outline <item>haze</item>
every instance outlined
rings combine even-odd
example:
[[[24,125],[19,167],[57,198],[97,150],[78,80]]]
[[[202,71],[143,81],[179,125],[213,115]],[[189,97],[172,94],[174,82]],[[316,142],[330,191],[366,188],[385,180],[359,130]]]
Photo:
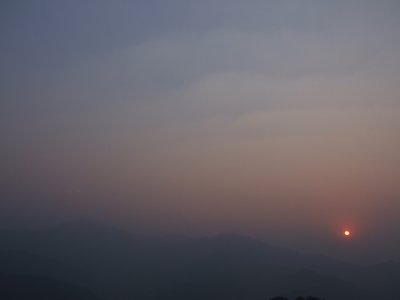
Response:
[[[15,227],[46,225],[73,219],[97,219],[132,230],[193,235],[205,235],[226,232],[240,233],[260,238],[272,244],[335,256],[341,259],[362,262],[374,262],[400,258],[400,103],[400,7],[398,1],[257,1],[216,0],[209,1],[2,1],[0,18],[1,168],[1,188],[0,217],[2,226]],[[344,239],[342,235],[344,228],[352,229],[352,239]]]

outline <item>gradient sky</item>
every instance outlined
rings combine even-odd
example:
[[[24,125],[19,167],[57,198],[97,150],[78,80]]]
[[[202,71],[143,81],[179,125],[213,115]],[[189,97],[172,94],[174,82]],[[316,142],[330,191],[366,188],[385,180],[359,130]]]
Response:
[[[254,235],[274,244],[361,261],[400,259],[400,73],[400,5],[398,1],[225,0],[49,1],[2,1],[0,5],[0,85],[1,183],[0,218],[3,225],[29,225],[78,218],[96,218],[131,228],[192,234],[208,234],[228,231]],[[354,231],[353,240],[345,240],[339,234],[346,226]]]

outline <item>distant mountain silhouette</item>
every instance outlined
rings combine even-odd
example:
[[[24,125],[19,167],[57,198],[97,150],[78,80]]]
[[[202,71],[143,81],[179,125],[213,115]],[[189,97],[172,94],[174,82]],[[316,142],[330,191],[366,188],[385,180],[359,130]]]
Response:
[[[365,267],[342,262],[325,256],[305,254],[290,250],[271,246],[253,238],[231,234],[201,238],[175,237],[151,237],[140,235],[133,235],[105,225],[93,222],[71,222],[46,231],[0,231],[0,262],[2,275],[0,278],[4,293],[8,293],[9,297],[0,299],[37,299],[30,298],[13,298],[9,296],[22,288],[27,291],[31,290],[37,294],[44,293],[47,287],[50,293],[76,294],[76,300],[84,294],[87,300],[99,298],[114,300],[142,299],[146,300],[171,299],[177,300],[216,299],[233,299],[266,300],[280,295],[292,300],[303,294],[306,299],[311,294],[327,300],[381,299],[377,296],[384,295],[384,299],[395,300],[400,299],[400,264],[393,262]],[[65,299],[55,295],[52,299]]]
[[[55,300],[53,299],[62,300],[98,300],[99,298],[94,295],[89,289],[68,283],[63,282],[53,279],[42,277],[0,273],[0,299],[9,300]]]

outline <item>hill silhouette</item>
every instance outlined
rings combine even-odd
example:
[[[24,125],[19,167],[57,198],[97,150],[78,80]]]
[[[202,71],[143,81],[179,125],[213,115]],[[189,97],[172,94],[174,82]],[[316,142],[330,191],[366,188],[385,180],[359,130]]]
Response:
[[[39,295],[53,295],[53,299],[63,299],[60,295],[70,295],[69,299],[144,299],[148,300],[169,299],[245,299],[264,300],[279,296],[294,299],[302,295],[306,297],[313,295],[329,300],[377,299],[381,296],[391,300],[400,299],[400,264],[393,262],[365,267],[342,262],[325,256],[305,254],[272,246],[252,238],[236,235],[221,235],[203,238],[173,237],[154,237],[139,235],[133,235],[105,225],[87,222],[65,224],[47,231],[0,231],[0,254],[2,295],[6,294],[8,299],[28,299],[18,291],[22,290]]]

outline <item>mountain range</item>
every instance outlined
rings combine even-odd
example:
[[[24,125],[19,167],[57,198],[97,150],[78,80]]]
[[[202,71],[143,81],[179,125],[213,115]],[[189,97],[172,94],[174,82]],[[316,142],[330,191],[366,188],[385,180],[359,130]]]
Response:
[[[100,223],[90,222],[71,222],[46,230],[0,230],[0,299],[16,300],[25,299],[55,299],[122,300],[135,299],[142,300],[175,299],[198,300],[202,299],[265,300],[279,296],[293,298],[300,296],[316,296],[329,300],[346,300],[379,299],[396,300],[400,299],[400,262],[389,262],[368,266],[360,266],[321,255],[307,254],[272,246],[262,241],[241,235],[227,234],[198,238],[179,236],[149,236],[129,233]]]

